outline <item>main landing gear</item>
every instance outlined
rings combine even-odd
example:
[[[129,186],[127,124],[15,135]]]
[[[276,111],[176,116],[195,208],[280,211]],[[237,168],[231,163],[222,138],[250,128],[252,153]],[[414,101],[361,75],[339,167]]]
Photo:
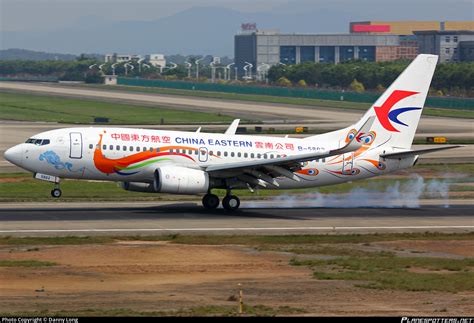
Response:
[[[51,189],[51,195],[53,198],[57,198],[61,197],[62,193],[62,192],[59,186],[59,183],[57,183],[56,182],[55,187],[52,191]]]
[[[223,198],[222,203],[223,208],[229,211],[233,211],[238,209],[240,205],[240,200],[237,196],[233,195],[232,196],[230,191],[228,191],[226,196]],[[204,196],[202,200],[203,206],[207,209],[216,209],[219,205],[219,201],[220,203],[218,196],[214,194],[209,193]]]

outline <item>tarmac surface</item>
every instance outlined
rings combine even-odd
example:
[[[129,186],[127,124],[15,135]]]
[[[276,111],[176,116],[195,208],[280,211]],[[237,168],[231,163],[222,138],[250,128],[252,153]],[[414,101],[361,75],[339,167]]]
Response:
[[[72,203],[18,204],[3,203],[0,207],[0,236],[44,236],[91,235],[158,235],[177,234],[301,234],[399,232],[465,232],[474,231],[473,200],[460,200],[447,207],[428,201],[418,208],[330,208],[288,207],[272,202],[272,208],[266,201],[243,201],[240,209],[234,213],[219,209],[210,211],[193,202],[99,203]]]

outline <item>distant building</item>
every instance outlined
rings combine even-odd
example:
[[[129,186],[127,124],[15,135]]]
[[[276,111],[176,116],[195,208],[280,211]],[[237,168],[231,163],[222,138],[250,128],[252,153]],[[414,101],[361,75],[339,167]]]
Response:
[[[166,66],[166,60],[164,54],[151,54],[143,56],[136,54],[119,54],[116,53],[112,54],[105,54],[105,63],[123,63],[131,61],[137,61],[144,58],[149,64],[158,67],[162,67]]]
[[[241,34],[235,35],[234,57],[240,76],[243,72],[243,68],[247,62],[252,63],[254,71],[261,64],[275,65],[280,63],[285,64],[296,64],[308,61],[314,62],[337,63],[350,60],[383,61],[402,59],[413,59],[418,54],[418,47],[414,36],[383,35],[335,34],[283,34],[259,30],[250,34]]]
[[[474,55],[474,30],[442,31],[433,30],[429,31],[414,31],[417,38],[420,53],[423,53],[439,55],[439,62],[442,63],[447,62],[470,61],[474,61],[473,57]]]
[[[280,64],[296,64],[308,61],[315,62],[337,63],[352,60],[379,61],[390,61],[402,59],[413,59],[420,53],[429,53],[441,55],[440,62],[467,60],[474,55],[471,41],[474,28],[474,21],[366,21],[364,22],[350,22],[350,34],[283,34],[276,30],[265,30],[242,28],[242,32],[234,36],[234,57],[239,76],[244,75],[244,66],[251,62],[254,73],[260,65],[267,64],[271,65]],[[447,39],[451,39],[451,44],[447,44]],[[454,39],[458,42],[455,46]]]
[[[441,31],[468,30],[474,30],[474,21],[365,21],[361,22],[350,22],[350,33],[379,34],[408,35],[414,35],[416,31],[434,30]]]
[[[108,63],[122,63],[127,62],[133,60],[138,60],[142,58],[142,56],[141,55],[129,54],[119,54],[113,53],[115,54],[106,54],[105,57],[105,62]]]
[[[166,66],[166,60],[164,55],[162,54],[151,54],[145,56],[147,61],[152,65],[156,67],[162,67]]]

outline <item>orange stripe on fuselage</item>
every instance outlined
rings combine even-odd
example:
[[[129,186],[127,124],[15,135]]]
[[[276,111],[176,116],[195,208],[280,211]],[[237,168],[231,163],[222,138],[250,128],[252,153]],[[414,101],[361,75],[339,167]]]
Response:
[[[170,154],[161,151],[168,151],[171,149],[176,149],[197,150],[196,148],[192,148],[183,146],[172,146],[160,147],[160,153],[153,149],[153,152],[148,151],[141,152],[124,157],[116,159],[110,159],[104,156],[101,149],[102,145],[102,139],[103,135],[101,133],[100,136],[99,142],[95,149],[94,154],[94,164],[97,169],[102,172],[108,174],[113,173],[117,170],[120,170],[132,164],[152,158]],[[189,156],[183,155],[186,157],[190,158]]]

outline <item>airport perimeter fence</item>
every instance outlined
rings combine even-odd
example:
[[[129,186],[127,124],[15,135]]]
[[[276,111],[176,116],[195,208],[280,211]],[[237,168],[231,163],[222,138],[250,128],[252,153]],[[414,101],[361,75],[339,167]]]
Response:
[[[173,89],[190,90],[220,92],[240,94],[259,95],[300,98],[355,102],[372,103],[381,95],[378,93],[361,93],[345,91],[336,91],[305,88],[290,88],[270,86],[256,86],[228,84],[205,83],[182,81],[154,80],[145,79],[118,77],[117,81],[117,85],[170,88]],[[474,99],[464,98],[428,97],[426,102],[426,106],[431,107],[440,108],[470,110],[474,110]]]

